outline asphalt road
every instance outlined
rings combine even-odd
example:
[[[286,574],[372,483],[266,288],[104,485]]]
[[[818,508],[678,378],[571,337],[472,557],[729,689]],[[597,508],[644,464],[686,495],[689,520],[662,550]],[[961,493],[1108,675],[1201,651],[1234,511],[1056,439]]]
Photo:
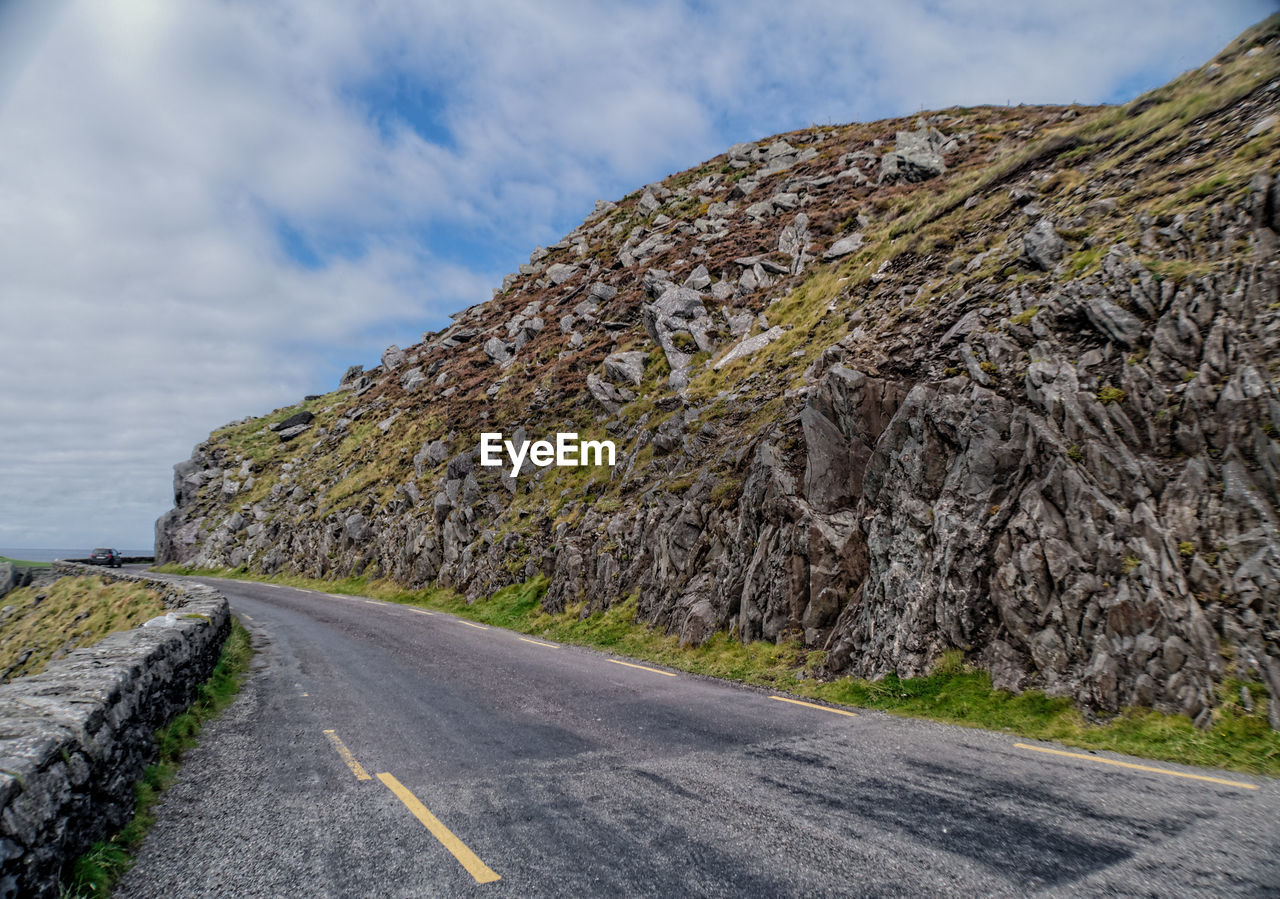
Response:
[[[856,715],[785,701],[767,693],[661,669],[396,605],[267,585],[198,579],[222,589],[259,646],[253,672],[233,707],[209,726],[158,809],[158,819],[117,897],[727,896],[1080,895],[1280,895],[1280,781],[1072,750],[998,734],[858,711]]]

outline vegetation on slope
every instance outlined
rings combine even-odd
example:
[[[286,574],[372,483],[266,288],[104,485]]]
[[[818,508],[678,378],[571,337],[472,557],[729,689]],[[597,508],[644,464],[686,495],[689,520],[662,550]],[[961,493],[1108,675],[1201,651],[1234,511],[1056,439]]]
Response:
[[[815,191],[808,206],[819,245],[855,228],[865,236],[862,249],[840,260],[814,263],[742,303],[788,331],[758,353],[716,372],[714,354],[698,354],[684,400],[701,406],[701,422],[718,427],[723,445],[739,445],[742,431],[788,420],[786,392],[823,350],[862,326],[864,347],[889,351],[888,369],[909,367],[911,379],[931,381],[958,374],[940,357],[905,363],[911,330],[924,328],[934,311],[991,285],[1038,290],[1097,271],[1109,244],[1120,239],[1139,246],[1144,225],[1178,216],[1188,229],[1209,227],[1200,214],[1225,201],[1244,198],[1252,175],[1280,164],[1280,125],[1250,136],[1223,116],[1280,74],[1275,52],[1250,53],[1280,30],[1275,18],[1246,33],[1211,62],[1120,107],[958,107],[942,111],[949,132],[973,134],[940,179],[919,184],[838,183]],[[199,491],[199,506],[214,510],[232,494],[235,507],[263,507],[265,525],[291,528],[359,510],[369,516],[389,512],[408,483],[430,497],[444,465],[415,466],[413,455],[428,441],[440,439],[454,447],[474,445],[481,430],[512,429],[535,413],[593,439],[607,436],[583,383],[606,350],[649,349],[645,381],[620,417],[652,434],[671,414],[666,361],[636,327],[621,333],[613,347],[599,334],[577,347],[550,321],[508,369],[496,372],[475,340],[446,351],[425,336],[416,365],[441,374],[441,383],[406,393],[390,377],[360,396],[343,389],[215,430],[204,450],[231,470],[247,461],[253,473],[228,494],[225,480],[211,479]],[[627,504],[651,490],[678,495],[706,466],[705,458],[684,463],[637,445],[619,447],[627,464],[614,476],[571,484],[554,472],[526,479],[505,520],[488,522],[498,528],[521,530],[573,516],[600,500]],[[706,210],[695,204],[663,226],[641,208],[637,190],[596,223],[604,240],[585,260],[555,247],[544,262],[605,263],[602,274],[624,288],[599,311],[599,319],[637,323],[639,296],[625,285],[651,268],[680,271],[698,261],[661,253],[626,272],[613,263],[617,249],[633,226],[669,232]],[[833,171],[842,152],[891,143],[896,130],[914,127],[913,118],[798,130],[770,138],[816,148],[817,158],[762,183]],[[1030,271],[1014,259],[1029,221],[1009,191],[1030,179],[1036,186],[1034,205],[1064,224],[1070,255],[1058,272]],[[756,225],[736,219],[731,237],[709,244],[705,261],[715,281],[732,257],[776,244],[776,222]],[[554,304],[559,288],[538,289],[523,276],[484,307],[484,325],[513,316],[532,299]],[[757,174],[721,156],[660,182],[665,189],[685,189],[710,175],[724,179],[720,187]],[[1138,249],[1156,280],[1184,281],[1207,273],[1203,263],[1169,264]],[[266,428],[303,410],[316,415],[310,431],[285,444]],[[988,371],[997,389],[1018,390],[1024,370]],[[1245,243],[1227,248],[1211,267],[1220,271],[1252,252]],[[496,476],[477,472],[485,491],[496,489]],[[736,473],[725,463],[716,475],[731,481]],[[207,532],[218,524],[216,514],[201,524]],[[1118,213],[1099,214],[1100,199]],[[361,573],[343,563],[336,574]],[[762,186],[739,206],[768,192]]]
[[[24,560],[12,558],[0,555],[0,564],[9,563],[19,567],[34,568],[50,568],[53,563]]]
[[[94,644],[109,634],[133,628],[165,611],[161,598],[155,591],[142,584],[122,582],[105,582],[99,576],[61,578],[47,585],[20,588],[5,595],[0,613],[0,679],[5,681],[41,672],[49,661],[62,657],[74,649]]]
[[[1278,423],[1239,401],[1243,372],[1274,387],[1280,366],[1269,337],[1278,304],[1250,299],[1242,318],[1225,299],[1245,275],[1273,284],[1280,136],[1274,85],[1280,77],[1280,16],[1236,40],[1213,61],[1122,107],[979,107],[778,135],[794,164],[772,170],[773,138],[726,154],[600,208],[564,240],[536,252],[491,300],[456,315],[454,324],[327,395],[216,430],[179,471],[177,509],[161,523],[162,557],[211,566],[396,584],[388,593],[449,584],[473,599],[543,572],[553,577],[545,607],[569,615],[589,596],[592,614],[612,606],[630,628],[632,595],[645,622],[728,647],[727,633],[775,638],[800,691],[817,689],[819,646],[830,650],[830,669],[906,675],[952,669],[956,650],[976,664],[999,641],[1029,676],[996,681],[1037,686],[1073,679],[1080,704],[1113,711],[1133,701],[1182,710],[1225,734],[1238,711],[1252,728],[1274,640],[1275,601],[1252,541],[1275,539],[1242,532],[1223,463],[1273,473]],[[1023,452],[1022,482],[988,466],[991,499],[971,503],[926,466],[904,465],[882,506],[833,502],[869,529],[889,521],[907,539],[840,548],[848,570],[829,583],[805,573],[810,548],[773,537],[820,533],[786,496],[824,497],[804,481],[810,442],[801,419],[836,359],[870,379],[943,397],[957,412],[968,389],[1033,425],[1037,440],[1022,450],[989,420],[978,431],[984,457]],[[536,439],[555,428],[619,440],[619,465],[612,471],[540,469],[512,482],[469,464],[479,431],[523,429]],[[670,361],[641,320],[673,285],[695,283],[716,336],[710,349],[683,332]],[[881,177],[899,132],[931,134],[946,141],[945,170],[917,184]],[[882,590],[910,599],[965,568],[973,577],[946,590],[954,625],[943,634],[938,614],[908,620]],[[932,408],[914,412],[938,470],[967,461],[969,430],[933,427]],[[1062,487],[1071,518],[1114,508],[1116,520],[1033,532],[1046,515],[1019,506]],[[639,351],[644,362],[614,383],[635,397],[619,403],[594,398],[587,378],[608,376],[607,352]],[[1011,580],[997,616],[989,606],[996,549],[1007,536]],[[1155,508],[1163,490],[1199,465],[1207,484],[1171,500],[1185,515]],[[780,337],[734,363],[714,368],[741,336],[782,330]],[[1053,259],[1033,260],[1027,240],[1042,223],[1055,230]],[[907,640],[853,641],[901,622],[920,646],[905,660]],[[316,417],[287,441],[267,429],[303,409]],[[1152,537],[1118,520],[1138,507],[1162,518]],[[686,354],[689,384],[678,391],[667,378]],[[804,214],[807,248],[782,250]],[[1064,556],[1037,546],[1073,536],[1081,543]],[[863,243],[838,259],[827,252],[854,233]],[[885,587],[895,566],[910,576],[901,590]],[[1180,613],[1186,598],[1215,634]],[[748,211],[779,196],[791,198],[768,214]],[[1212,338],[1209,322],[1218,306],[1219,326],[1232,340]],[[1180,325],[1194,302],[1205,320]],[[1261,759],[1275,750],[1240,738]],[[1082,483],[1099,503],[1078,502]],[[1244,562],[1263,574],[1238,579]],[[753,571],[750,595],[736,580]],[[1083,411],[1062,419],[1063,403]]]

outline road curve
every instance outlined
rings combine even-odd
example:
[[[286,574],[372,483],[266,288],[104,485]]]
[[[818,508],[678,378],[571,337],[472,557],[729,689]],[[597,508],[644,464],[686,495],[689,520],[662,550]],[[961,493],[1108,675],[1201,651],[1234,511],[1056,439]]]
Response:
[[[157,821],[116,897],[730,896],[1041,895],[1259,895],[1280,893],[1280,781],[1067,749],[1005,735],[865,712],[845,714],[748,689],[393,604],[270,585],[196,578],[223,591],[259,646],[253,671],[235,705],[209,726],[158,809]]]

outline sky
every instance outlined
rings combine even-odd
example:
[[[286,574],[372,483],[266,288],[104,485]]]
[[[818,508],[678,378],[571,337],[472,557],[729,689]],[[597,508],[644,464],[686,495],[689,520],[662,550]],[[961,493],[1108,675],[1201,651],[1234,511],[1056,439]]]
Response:
[[[391,342],[405,347],[447,324],[447,314],[481,301],[538,245],[554,242],[582,221],[595,205],[702,162],[735,143],[811,125],[864,121],[953,105],[1122,102],[1204,62],[1244,29],[1276,9],[1275,2],[1215,0],[866,0],[583,2],[540,0],[321,3],[294,0],[0,0],[0,547],[150,547],[154,520],[172,505],[172,468],[216,427],[334,389],[347,365],[373,365]]]

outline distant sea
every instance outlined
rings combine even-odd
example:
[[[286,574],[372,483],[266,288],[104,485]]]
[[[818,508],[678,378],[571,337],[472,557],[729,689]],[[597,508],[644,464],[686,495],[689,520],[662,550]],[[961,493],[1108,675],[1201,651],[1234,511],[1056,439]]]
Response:
[[[48,562],[60,559],[86,558],[94,547],[75,549],[32,548],[14,548],[0,547],[0,556],[26,561],[43,562]],[[150,556],[155,551],[151,548],[143,550],[122,548],[117,547],[122,556]]]

